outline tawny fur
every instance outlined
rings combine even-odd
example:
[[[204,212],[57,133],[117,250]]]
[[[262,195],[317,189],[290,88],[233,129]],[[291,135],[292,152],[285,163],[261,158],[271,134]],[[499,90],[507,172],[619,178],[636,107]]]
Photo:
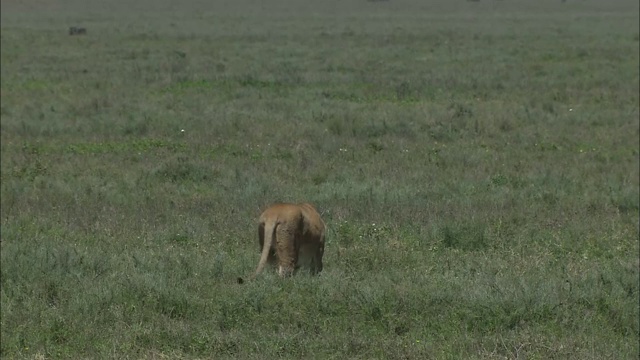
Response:
[[[325,225],[315,207],[307,202],[299,204],[276,204],[271,206],[262,213],[259,219],[259,242],[261,253],[260,260],[255,273],[250,279],[255,279],[263,270],[267,263],[277,266],[278,273],[282,278],[292,275],[303,265],[308,267],[312,275],[318,274],[323,268],[322,259],[324,251]],[[238,282],[243,283],[242,279],[238,277]]]

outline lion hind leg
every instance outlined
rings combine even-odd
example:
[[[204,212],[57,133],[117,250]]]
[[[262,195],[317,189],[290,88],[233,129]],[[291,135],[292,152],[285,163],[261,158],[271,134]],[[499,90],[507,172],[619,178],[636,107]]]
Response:
[[[296,233],[296,229],[288,224],[281,224],[276,230],[276,252],[278,263],[278,274],[282,277],[287,277],[293,274],[296,268],[298,260],[298,248],[295,239]]]
[[[322,270],[323,268],[323,264],[322,260],[323,256],[323,245],[320,245],[312,256],[311,258],[311,262],[310,271],[311,275],[315,275],[319,274]]]

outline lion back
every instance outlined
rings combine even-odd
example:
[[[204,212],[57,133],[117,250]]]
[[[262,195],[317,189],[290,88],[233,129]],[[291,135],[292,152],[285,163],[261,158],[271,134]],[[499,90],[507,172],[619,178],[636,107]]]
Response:
[[[314,206],[308,203],[300,204],[300,209],[302,213],[304,221],[304,228],[303,232],[312,238],[317,240],[322,241],[325,229],[325,225],[322,220],[320,215]]]

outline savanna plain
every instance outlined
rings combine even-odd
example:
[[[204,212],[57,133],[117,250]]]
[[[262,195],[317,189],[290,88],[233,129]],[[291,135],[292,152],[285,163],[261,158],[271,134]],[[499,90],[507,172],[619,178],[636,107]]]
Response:
[[[1,15],[1,278],[1,358],[6,359],[102,358],[169,359],[637,359],[639,350],[639,18],[637,1],[509,1],[327,0],[153,1],[3,0]],[[281,280],[271,268],[255,281],[237,285],[234,279],[251,274],[258,261],[257,217],[268,204],[279,201],[315,203],[328,226],[324,270],[317,278],[304,273]],[[69,36],[69,26],[85,27],[86,34]]]

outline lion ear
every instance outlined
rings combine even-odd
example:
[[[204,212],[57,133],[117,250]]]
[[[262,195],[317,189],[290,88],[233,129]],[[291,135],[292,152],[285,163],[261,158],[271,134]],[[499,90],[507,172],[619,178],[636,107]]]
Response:
[[[239,284],[243,284],[244,282],[244,280],[240,277],[237,278],[237,283]]]

